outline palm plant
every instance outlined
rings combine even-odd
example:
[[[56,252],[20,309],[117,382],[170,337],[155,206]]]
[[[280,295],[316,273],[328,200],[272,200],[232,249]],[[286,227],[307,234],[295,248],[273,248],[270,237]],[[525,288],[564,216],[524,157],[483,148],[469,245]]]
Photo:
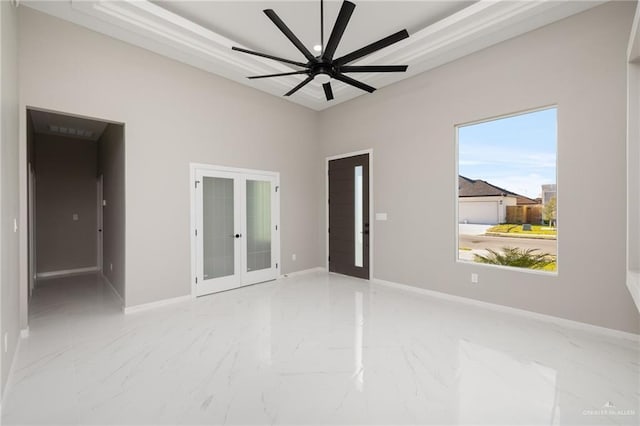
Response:
[[[486,249],[490,254],[484,255],[474,254],[474,261],[481,263],[525,268],[536,269],[542,269],[554,262],[554,256],[548,253],[535,253],[540,249],[526,249],[507,247],[502,247],[502,253],[491,249]]]

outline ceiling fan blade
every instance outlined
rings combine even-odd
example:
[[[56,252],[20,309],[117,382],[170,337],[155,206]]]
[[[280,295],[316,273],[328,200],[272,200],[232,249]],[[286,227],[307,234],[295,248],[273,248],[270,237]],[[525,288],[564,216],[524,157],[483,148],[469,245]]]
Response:
[[[357,80],[351,78],[345,75],[338,73],[332,75],[333,78],[355,87],[370,93],[374,92],[377,89]]]
[[[282,58],[277,57],[270,55],[249,50],[238,47],[232,47],[232,51],[233,50],[265,58],[298,66],[302,67],[306,67],[306,64]]]
[[[272,9],[267,9],[263,11],[269,18],[280,30],[310,62],[314,63],[318,61],[315,57],[302,43],[286,25]]]
[[[346,64],[375,52],[409,37],[408,33],[405,29],[379,40],[333,61],[333,64],[338,66]]]
[[[266,75],[252,76],[246,77],[249,79],[260,79],[265,78],[276,77],[294,75],[302,74],[306,74],[309,72],[306,70],[301,70],[303,71],[298,71],[283,73],[272,74]]]
[[[291,90],[284,95],[285,96],[290,96],[307,84],[311,81],[312,81],[314,77],[313,76],[309,76],[302,82],[296,86]]]
[[[323,87],[327,101],[330,101],[334,99],[332,88],[330,82],[328,82],[323,84]]]
[[[322,57],[326,61],[332,61],[335,52],[355,8],[355,4],[345,0],[342,5],[335,23],[332,32],[328,41]]]
[[[343,66],[339,68],[339,72],[343,73],[360,72],[405,72],[409,66],[405,65],[370,65],[368,66]]]

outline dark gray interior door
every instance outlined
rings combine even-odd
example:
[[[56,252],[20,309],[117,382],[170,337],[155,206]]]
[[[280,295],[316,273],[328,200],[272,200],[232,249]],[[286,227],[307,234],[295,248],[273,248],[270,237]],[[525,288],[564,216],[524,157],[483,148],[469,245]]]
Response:
[[[361,278],[369,279],[369,154],[355,156],[329,161],[329,271]]]

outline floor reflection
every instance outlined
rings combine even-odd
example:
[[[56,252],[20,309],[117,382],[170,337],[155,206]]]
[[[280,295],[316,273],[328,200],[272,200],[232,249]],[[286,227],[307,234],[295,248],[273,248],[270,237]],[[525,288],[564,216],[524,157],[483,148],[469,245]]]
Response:
[[[507,314],[397,290],[363,280],[319,272],[315,272],[205,297],[124,317],[117,300],[98,276],[81,276],[51,281],[36,288],[32,299],[29,338],[22,341],[2,407],[2,424],[519,424],[640,424],[640,351],[637,342],[614,339]]]
[[[507,424],[514,419],[514,413],[534,424],[556,424],[556,378],[557,372],[553,369],[528,360],[519,360],[507,353],[501,352],[472,342],[461,340],[458,345],[459,369],[458,387],[459,391],[459,423],[471,423],[480,418],[490,418],[497,423]]]

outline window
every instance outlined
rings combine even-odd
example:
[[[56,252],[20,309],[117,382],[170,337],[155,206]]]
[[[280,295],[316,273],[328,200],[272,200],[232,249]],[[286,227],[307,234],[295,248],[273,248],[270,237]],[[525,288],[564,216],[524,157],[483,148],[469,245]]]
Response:
[[[556,168],[557,164],[557,107],[553,107],[457,126],[458,161],[457,185],[458,260],[463,261],[553,272],[557,270],[557,237],[558,233]]]

